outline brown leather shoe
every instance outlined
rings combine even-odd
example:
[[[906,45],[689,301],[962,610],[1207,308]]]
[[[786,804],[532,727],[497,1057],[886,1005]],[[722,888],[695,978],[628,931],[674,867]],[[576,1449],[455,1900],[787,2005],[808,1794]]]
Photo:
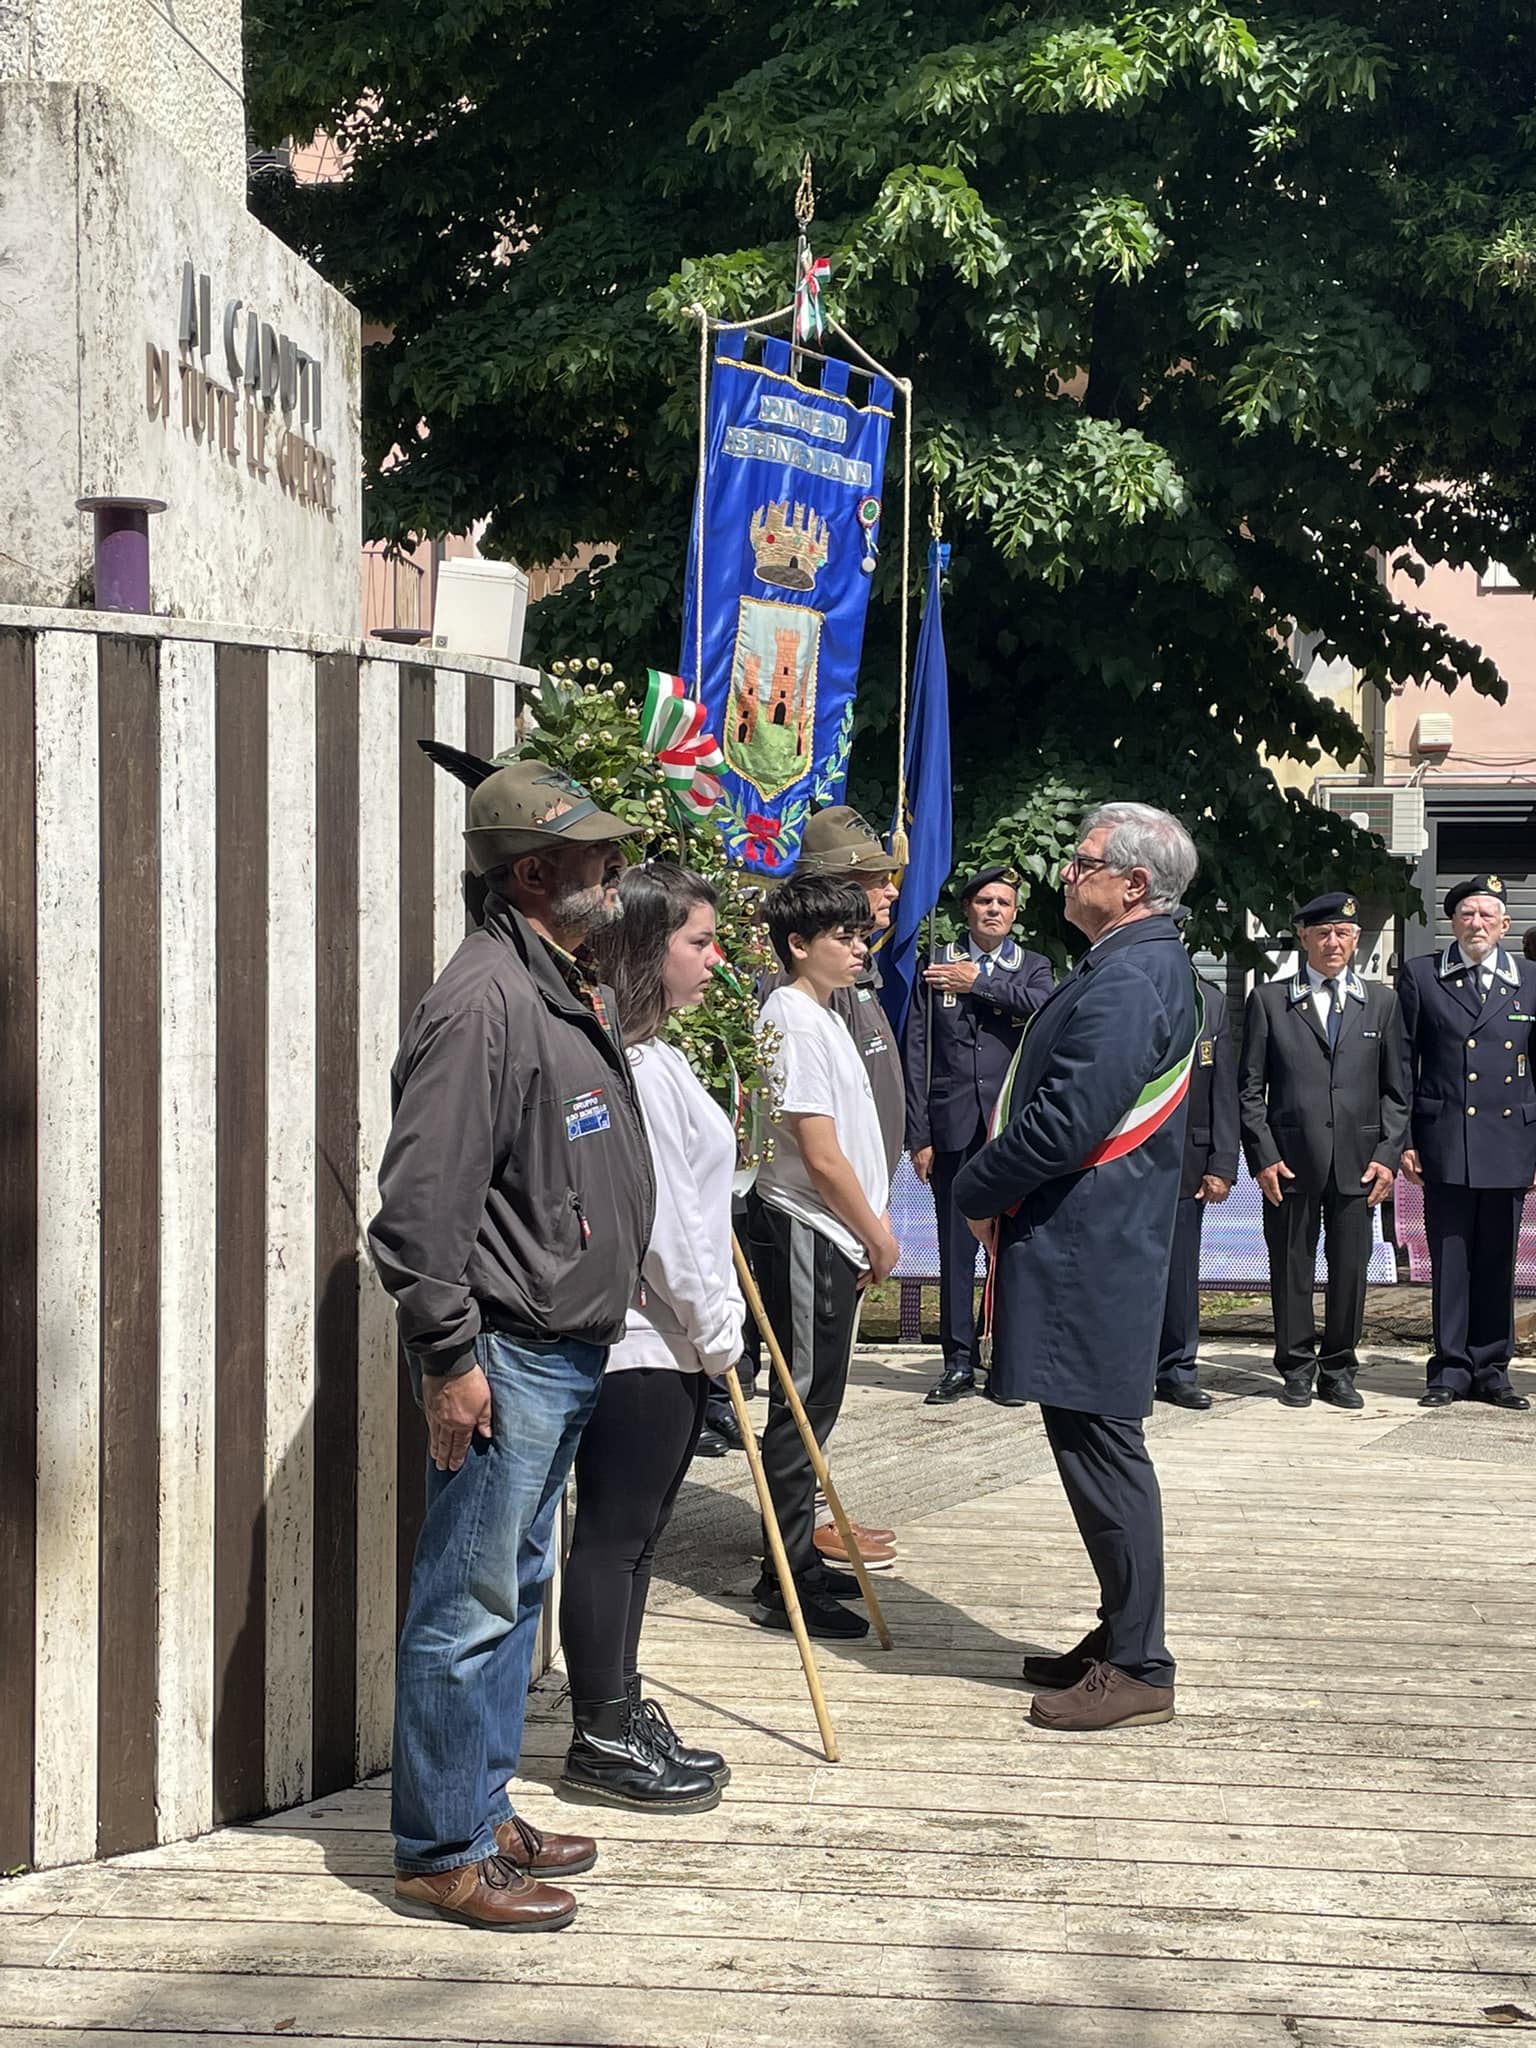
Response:
[[[843,1569],[851,1568],[851,1562],[836,1525],[815,1529],[813,1537],[814,1548],[824,1563]],[[896,1551],[888,1545],[873,1543],[864,1532],[855,1530],[854,1535],[860,1559],[869,1572],[890,1570],[896,1561]]]
[[[1133,1678],[1109,1662],[1092,1663],[1083,1679],[1068,1690],[1038,1694],[1032,1699],[1029,1718],[1032,1724],[1059,1732],[1094,1732],[1113,1727],[1157,1724],[1172,1720],[1175,1710],[1173,1688],[1153,1686]]]
[[[534,1877],[571,1877],[590,1871],[597,1861],[597,1844],[591,1838],[539,1830],[520,1816],[514,1814],[495,1826],[494,1833],[500,1853]]]
[[[487,1931],[556,1931],[569,1925],[576,1915],[577,1901],[568,1893],[538,1881],[501,1854],[439,1873],[395,1876],[394,1892],[397,1910],[418,1917],[442,1918]]]
[[[866,1543],[887,1547],[894,1547],[897,1540],[897,1532],[891,1528],[861,1525],[850,1518],[850,1526],[856,1539],[861,1545]]]

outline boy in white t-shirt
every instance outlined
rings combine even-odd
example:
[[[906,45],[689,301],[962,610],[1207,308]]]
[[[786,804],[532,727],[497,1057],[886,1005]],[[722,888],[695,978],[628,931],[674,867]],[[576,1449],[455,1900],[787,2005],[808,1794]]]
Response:
[[[843,1022],[829,1007],[831,991],[852,986],[865,962],[871,920],[866,892],[856,882],[812,875],[789,879],[767,896],[763,919],[788,979],[764,1003],[760,1021],[775,1034],[774,1081],[783,1120],[774,1127],[774,1155],[758,1172],[750,1261],[818,1442],[824,1446],[842,1405],[862,1288],[891,1274],[900,1253],[886,1213],[890,1180],[879,1120],[863,1058]],[[858,1591],[855,1578],[826,1567],[813,1546],[815,1477],[792,1415],[774,1382],[762,1448],[766,1476],[809,1633],[847,1639],[867,1634],[869,1622],[837,1601]],[[787,1618],[774,1576],[766,1568],[755,1593],[760,1625],[787,1629]]]

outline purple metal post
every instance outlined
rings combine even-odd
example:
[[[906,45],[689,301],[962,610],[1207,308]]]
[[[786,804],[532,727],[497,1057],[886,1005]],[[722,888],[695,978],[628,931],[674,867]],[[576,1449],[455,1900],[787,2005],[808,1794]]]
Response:
[[[94,608],[101,611],[146,614],[151,608],[149,545],[149,515],[166,510],[166,501],[143,497],[89,496],[77,500],[77,510],[93,512],[95,532]]]

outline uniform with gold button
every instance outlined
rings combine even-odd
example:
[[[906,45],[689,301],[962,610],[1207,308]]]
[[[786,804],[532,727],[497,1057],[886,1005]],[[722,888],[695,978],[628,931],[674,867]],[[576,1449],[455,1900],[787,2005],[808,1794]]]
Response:
[[[1433,1267],[1434,1341],[1424,1405],[1439,1407],[1469,1396],[1512,1408],[1529,1405],[1510,1388],[1508,1369],[1514,1346],[1514,1274],[1523,1203],[1536,1175],[1536,1092],[1532,1079],[1532,1033],[1536,1018],[1536,965],[1512,956],[1501,941],[1508,926],[1503,882],[1495,874],[1458,882],[1445,896],[1445,910],[1457,935],[1442,952],[1413,958],[1401,970],[1399,993],[1411,1080],[1412,1134],[1403,1167],[1424,1181],[1426,1230]]]

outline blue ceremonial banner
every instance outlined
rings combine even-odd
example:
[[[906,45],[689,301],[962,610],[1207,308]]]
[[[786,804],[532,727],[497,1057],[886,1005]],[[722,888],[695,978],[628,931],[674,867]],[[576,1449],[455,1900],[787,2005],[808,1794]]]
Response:
[[[862,407],[848,398],[849,364],[825,360],[820,388],[798,382],[790,375],[790,344],[765,340],[760,365],[743,360],[743,335],[719,336],[707,413],[707,449],[688,567],[680,671],[696,685],[724,755],[722,830],[731,857],[762,873],[784,872],[793,865],[810,810],[841,801],[846,783],[862,637],[878,545],[884,466],[894,398],[889,381],[876,377]],[[698,622],[702,610],[702,665],[696,659]],[[696,549],[702,519],[702,589]]]
[[[909,702],[905,783],[905,816],[895,820],[906,828],[909,852],[888,941],[879,956],[883,1005],[899,1037],[912,995],[922,925],[936,907],[951,868],[953,831],[947,660],[943,636],[940,583],[947,548],[936,542],[930,546],[928,588],[916,654]]]

